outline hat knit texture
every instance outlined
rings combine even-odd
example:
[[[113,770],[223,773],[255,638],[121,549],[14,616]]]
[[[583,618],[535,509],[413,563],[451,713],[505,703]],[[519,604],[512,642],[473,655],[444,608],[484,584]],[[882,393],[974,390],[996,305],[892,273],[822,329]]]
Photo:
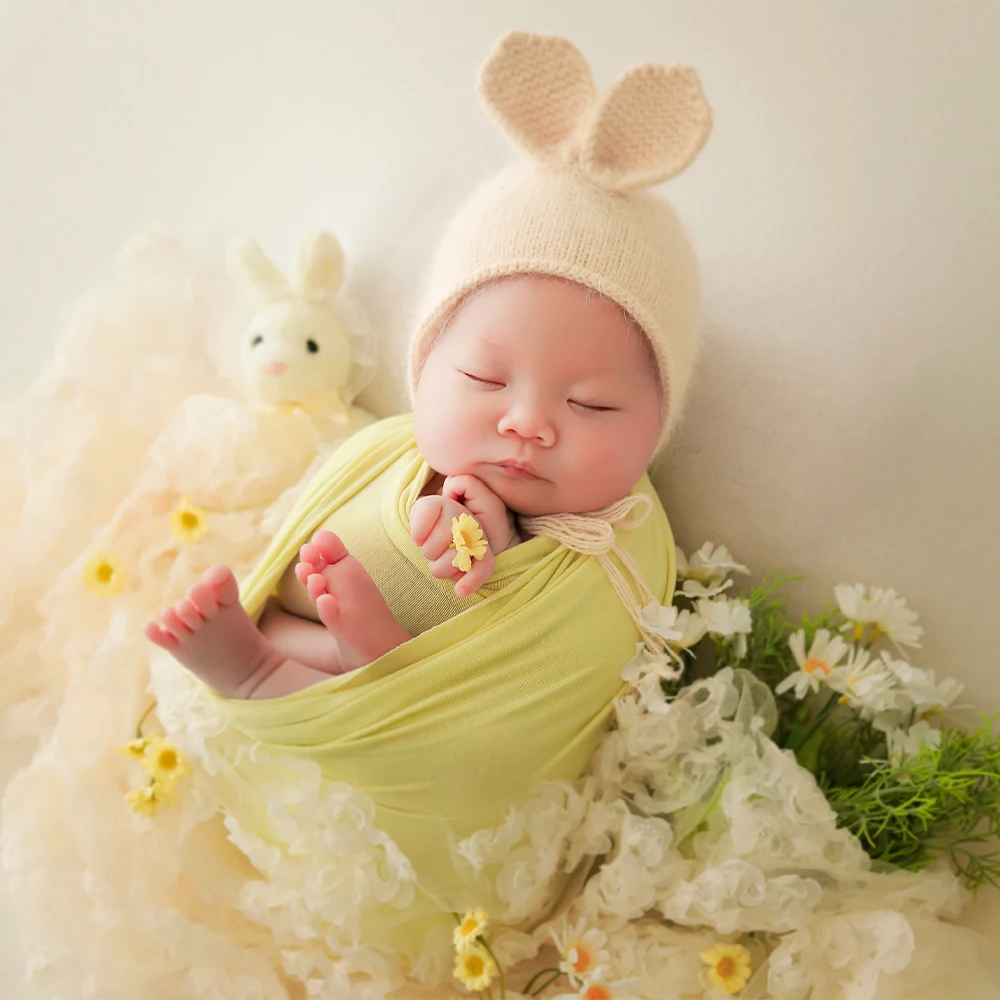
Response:
[[[580,52],[566,39],[512,31],[498,42],[479,72],[479,94],[488,113],[525,157],[482,184],[452,219],[437,249],[409,350],[409,389],[414,397],[423,364],[448,318],[467,295],[494,279],[516,274],[554,275],[588,286],[626,310],[650,340],[661,388],[662,424],[655,452],[660,453],[681,415],[696,357],[699,329],[700,282],[694,252],[676,213],[665,200],[644,189],[678,174],[696,157],[711,131],[711,114],[693,69],[646,64],[627,70],[598,102],[590,72]]]

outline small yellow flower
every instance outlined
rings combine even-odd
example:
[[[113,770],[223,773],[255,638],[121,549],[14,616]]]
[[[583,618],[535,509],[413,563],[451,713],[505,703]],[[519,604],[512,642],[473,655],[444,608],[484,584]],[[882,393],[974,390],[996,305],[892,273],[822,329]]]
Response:
[[[467,912],[458,926],[454,929],[453,936],[455,947],[458,951],[475,943],[476,939],[483,934],[487,926],[489,917],[486,911],[478,907],[474,910]]]
[[[170,805],[170,796],[168,790],[159,783],[154,781],[133,790],[125,795],[125,799],[137,814],[148,817],[153,816],[162,805]]]
[[[171,513],[170,520],[175,537],[182,542],[192,543],[197,541],[208,532],[208,523],[206,514],[202,509],[192,505],[188,496],[183,496],[180,502],[180,507]]]
[[[480,945],[471,945],[461,950],[457,955],[454,974],[468,989],[476,991],[483,990],[490,986],[493,977],[498,971],[496,965],[486,950]]]
[[[712,967],[708,974],[712,982],[728,994],[738,993],[745,987],[751,975],[751,961],[749,952],[741,945],[719,943],[712,950],[701,953],[700,957]]]
[[[151,741],[151,737],[141,737],[133,740],[119,749],[120,753],[133,759],[142,760],[146,755],[146,749]]]
[[[451,564],[463,572],[468,572],[471,567],[471,558],[481,559],[485,554],[487,549],[487,542],[477,521],[470,514],[464,513],[452,520],[453,543],[448,547],[457,549],[457,554]]]
[[[114,555],[102,552],[95,555],[85,563],[82,573],[83,580],[88,589],[99,596],[113,598],[124,590],[128,582],[128,574],[120,562]]]
[[[172,789],[178,779],[190,772],[181,753],[165,737],[155,736],[150,739],[142,760],[143,766],[148,774],[158,783]]]

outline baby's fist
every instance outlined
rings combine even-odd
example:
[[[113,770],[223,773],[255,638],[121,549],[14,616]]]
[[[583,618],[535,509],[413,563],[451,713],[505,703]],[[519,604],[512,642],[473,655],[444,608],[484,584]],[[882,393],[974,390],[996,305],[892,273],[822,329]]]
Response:
[[[456,500],[441,496],[427,496],[418,499],[411,509],[410,517],[411,537],[429,563],[431,575],[439,579],[451,579],[455,581],[455,595],[464,599],[490,578],[494,567],[494,554],[489,544],[482,558],[473,560],[469,572],[463,572],[454,565],[456,550],[452,548],[453,538],[452,525],[453,519],[471,512]]]

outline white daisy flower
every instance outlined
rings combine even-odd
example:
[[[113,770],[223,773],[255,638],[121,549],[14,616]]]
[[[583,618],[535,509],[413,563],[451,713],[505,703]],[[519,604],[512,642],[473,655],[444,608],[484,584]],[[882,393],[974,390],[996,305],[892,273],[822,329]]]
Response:
[[[638,994],[635,992],[641,983],[641,979],[637,977],[612,982],[607,980],[608,973],[606,967],[598,966],[594,971],[593,975],[582,980],[577,993],[565,993],[555,996],[552,1000],[602,1000],[638,1000]]]
[[[674,631],[681,634],[677,640],[668,640],[668,644],[672,650],[689,650],[701,640],[707,632],[710,624],[710,617],[706,617],[695,611],[685,609],[680,611],[673,626]]]
[[[693,600],[703,597],[712,597],[721,593],[733,585],[733,581],[729,580],[707,586],[696,580],[688,579],[683,582],[681,592],[684,596]]]
[[[906,661],[892,659],[888,653],[883,652],[880,657],[888,670],[895,676],[897,685],[903,694],[908,698],[921,716],[935,714],[950,706],[964,689],[964,685],[953,678],[947,678],[938,683],[934,670],[915,667]]]
[[[842,695],[841,702],[856,708],[863,708],[876,712],[894,707],[896,697],[894,676],[881,659],[871,661],[869,651],[850,646],[851,656],[845,665],[835,667],[827,680],[829,687]]]
[[[843,631],[853,631],[853,641],[859,641],[866,625],[873,626],[868,644],[873,643],[884,634],[898,649],[902,646],[921,647],[919,640],[923,633],[923,627],[914,624],[918,618],[917,613],[908,608],[905,598],[898,596],[893,588],[871,587],[869,596],[865,595],[865,586],[861,583],[852,585],[840,584],[834,588],[834,593],[841,611],[850,621],[842,627]]]
[[[826,682],[835,668],[848,651],[848,646],[844,639],[826,629],[819,629],[814,636],[808,655],[805,654],[805,630],[799,630],[789,637],[788,644],[799,667],[798,671],[783,679],[775,689],[775,694],[781,694],[794,687],[795,699],[802,700],[808,691],[817,692],[822,684]]]
[[[683,631],[675,628],[678,618],[678,608],[671,606],[662,606],[654,601],[642,608],[640,615],[640,620],[645,627],[668,640],[676,641],[683,638]]]
[[[711,542],[705,542],[698,551],[693,554],[689,561],[678,547],[676,551],[677,559],[677,579],[698,581],[703,584],[724,579],[728,570],[749,575],[749,569],[734,561],[725,546],[714,547]]]
[[[940,730],[934,728],[924,721],[919,721],[910,727],[908,732],[902,729],[896,729],[887,733],[887,739],[889,758],[893,763],[898,765],[904,758],[916,755],[922,745],[940,746],[942,735]]]
[[[559,968],[566,974],[573,985],[578,987],[593,977],[598,969],[610,962],[610,954],[606,948],[607,942],[607,934],[598,928],[588,926],[586,918],[582,918],[572,925],[568,925],[565,917],[562,922],[564,933],[559,934],[554,928],[550,928],[550,933],[560,954]]]
[[[697,611],[708,619],[707,631],[725,638],[742,634],[749,634],[752,629],[752,623],[748,600],[741,599],[713,601],[702,599],[697,602]]]

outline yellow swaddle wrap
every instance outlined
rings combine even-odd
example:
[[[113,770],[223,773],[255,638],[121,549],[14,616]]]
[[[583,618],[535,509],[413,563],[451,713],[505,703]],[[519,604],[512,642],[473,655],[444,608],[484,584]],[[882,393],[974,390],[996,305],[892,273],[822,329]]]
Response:
[[[493,580],[464,603],[465,609],[365,666],[279,699],[229,700],[209,692],[233,727],[272,750],[313,760],[329,782],[346,782],[372,798],[376,822],[411,860],[424,893],[407,912],[386,916],[386,924],[411,925],[397,946],[418,948],[423,931],[433,922],[452,921],[448,910],[466,905],[449,850],[450,836],[462,837],[501,821],[508,806],[523,801],[535,779],[579,778],[610,718],[615,697],[624,690],[621,673],[642,637],[600,558],[574,551],[556,539],[539,535],[498,555]],[[411,413],[381,421],[350,438],[309,483],[256,568],[240,586],[244,608],[255,618],[302,546],[339,506],[378,477],[389,477],[385,503],[371,511],[372,531],[383,531],[393,546],[431,580],[426,561],[410,537],[409,513],[431,473],[415,445]],[[612,533],[658,601],[670,605],[675,581],[675,550],[667,519],[646,475],[633,491],[651,511],[638,526]],[[271,843],[264,810],[253,807],[251,787],[242,787],[234,809],[246,810],[238,819]]]

